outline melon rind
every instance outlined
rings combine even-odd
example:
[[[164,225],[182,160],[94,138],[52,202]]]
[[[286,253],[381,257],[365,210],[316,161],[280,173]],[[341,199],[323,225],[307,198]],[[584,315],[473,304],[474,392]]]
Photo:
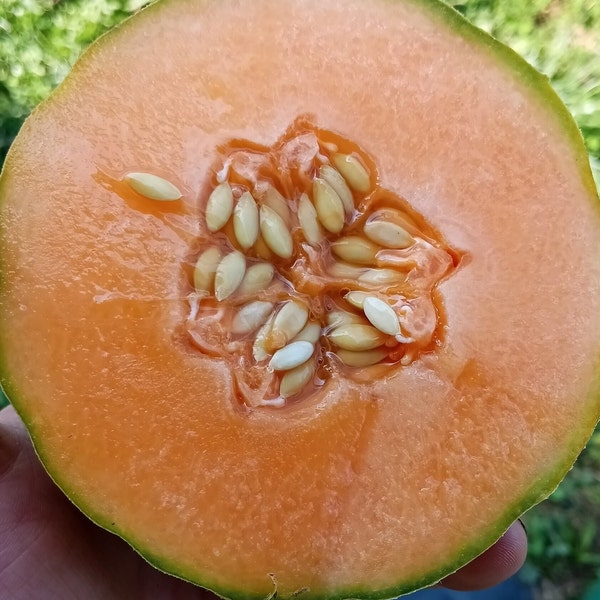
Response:
[[[484,532],[474,544],[461,548],[443,564],[438,564],[416,580],[396,582],[383,589],[370,589],[368,580],[361,588],[342,588],[325,591],[311,590],[310,598],[391,598],[432,584],[463,566],[491,545],[517,517],[549,495],[572,465],[596,425],[600,408],[600,354],[599,350],[595,378],[589,385],[586,417],[572,433],[571,438],[554,464],[534,481],[527,493]],[[575,122],[550,85],[547,78],[536,71],[514,52],[471,24],[453,9],[437,0],[409,1],[419,10],[424,10],[443,27],[447,27],[472,44],[476,50],[489,53],[497,59],[498,64],[509,71],[530,90],[551,117],[559,123],[572,148],[572,157],[579,166],[581,177],[596,211],[600,213],[597,193],[580,132]],[[265,597],[262,592],[253,593],[236,587],[234,581],[227,589],[203,573],[188,572],[161,556],[147,551],[135,540],[135,534],[114,527],[83,498],[69,490],[70,483],[62,478],[59,465],[53,465],[51,457],[46,457],[43,440],[37,436],[35,415],[28,413],[27,399],[20,396],[18,378],[7,370],[6,359],[11,350],[10,340],[0,335],[0,362],[2,387],[30,431],[36,451],[54,481],[76,505],[97,524],[127,540],[138,553],[158,569],[215,591],[223,597],[241,599]],[[23,127],[23,131],[8,154],[0,183],[0,199],[4,197],[3,190],[9,185],[13,170],[17,172],[21,140],[35,131],[36,123],[52,105],[54,99],[76,88],[78,65],[94,59],[96,53],[126,37],[130,28],[143,26],[145,19],[159,19],[161,11],[167,4],[176,4],[178,0],[163,0],[146,8],[92,45],[53,95],[39,106]],[[4,287],[6,278],[4,265],[0,256],[0,286]],[[390,0],[391,6],[398,0]]]

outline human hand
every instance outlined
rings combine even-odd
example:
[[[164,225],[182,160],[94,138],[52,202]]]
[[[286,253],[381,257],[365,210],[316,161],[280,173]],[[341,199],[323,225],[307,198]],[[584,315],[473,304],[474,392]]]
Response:
[[[122,540],[94,525],[69,502],[46,474],[35,455],[24,426],[11,407],[0,410],[0,561],[0,598],[15,600],[142,600],[210,600],[216,598],[211,593],[162,573],[150,566]],[[517,521],[496,544],[468,565],[442,582],[445,587],[467,590],[479,589],[499,583],[518,571],[525,558],[527,542],[523,527]]]

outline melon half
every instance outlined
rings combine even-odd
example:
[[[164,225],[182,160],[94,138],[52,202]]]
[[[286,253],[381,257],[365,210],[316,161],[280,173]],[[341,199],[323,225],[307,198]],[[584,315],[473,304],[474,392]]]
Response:
[[[231,598],[301,597],[310,598],[386,598],[431,584],[470,561],[497,540],[513,520],[552,491],[580,453],[599,417],[600,297],[600,218],[598,198],[578,129],[543,76],[442,3],[431,0],[165,0],[147,8],[92,46],[57,91],[30,116],[10,151],[0,182],[0,366],[2,386],[27,426],[43,465],[69,498],[97,524],[121,536],[155,567]]]

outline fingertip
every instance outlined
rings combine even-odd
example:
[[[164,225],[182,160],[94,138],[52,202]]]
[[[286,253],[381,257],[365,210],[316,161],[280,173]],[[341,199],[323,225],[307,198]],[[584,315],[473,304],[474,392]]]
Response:
[[[471,591],[488,588],[499,584],[517,573],[525,561],[527,554],[527,535],[521,520],[513,523],[501,538],[491,547],[458,571],[441,581],[441,585],[450,589],[465,591]]]
[[[0,410],[0,478],[9,471],[15,463],[20,451],[20,445],[18,437],[14,431],[18,425],[18,419],[12,407],[6,407]]]

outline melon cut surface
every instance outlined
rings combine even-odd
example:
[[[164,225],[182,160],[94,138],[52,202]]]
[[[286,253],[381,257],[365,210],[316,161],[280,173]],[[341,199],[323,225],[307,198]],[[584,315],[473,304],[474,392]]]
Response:
[[[600,218],[597,195],[578,130],[544,77],[445,5],[426,0],[165,0],[148,8],[93,45],[54,94],[28,119],[8,156],[0,182],[0,363],[2,386],[26,424],[45,468],[70,499],[99,525],[123,537],[154,566],[230,598],[265,598],[275,589],[281,598],[389,598],[436,582],[487,549],[519,515],[554,490],[590,436],[599,417],[600,297]],[[270,362],[280,343],[270,328],[260,343],[231,331],[237,314],[251,301],[272,302],[278,316],[284,308],[300,323],[304,306],[319,335],[301,391],[285,396],[284,372]],[[348,291],[363,292],[392,306],[400,320],[416,314],[411,332],[375,334],[371,354],[358,356],[336,317],[341,307],[366,328],[387,312],[374,300],[368,315],[345,298]],[[211,231],[209,194],[228,177],[236,204],[244,191],[252,192],[262,216],[259,238],[243,249],[232,222]],[[376,219],[400,222],[409,236],[362,265],[338,257],[349,250],[339,238],[362,235]],[[238,255],[221,264],[222,256],[239,251],[246,265],[272,264],[272,287],[248,292],[230,282]],[[323,164],[337,168],[351,189],[351,208],[323,195]],[[139,193],[127,182],[129,173],[154,174],[177,188],[158,186],[158,200]],[[282,221],[291,235],[291,256],[277,249],[266,231]],[[362,236],[361,252],[380,251],[381,236]],[[318,215],[309,234],[298,221],[311,216]],[[198,258],[207,250],[200,274],[193,274]]]

